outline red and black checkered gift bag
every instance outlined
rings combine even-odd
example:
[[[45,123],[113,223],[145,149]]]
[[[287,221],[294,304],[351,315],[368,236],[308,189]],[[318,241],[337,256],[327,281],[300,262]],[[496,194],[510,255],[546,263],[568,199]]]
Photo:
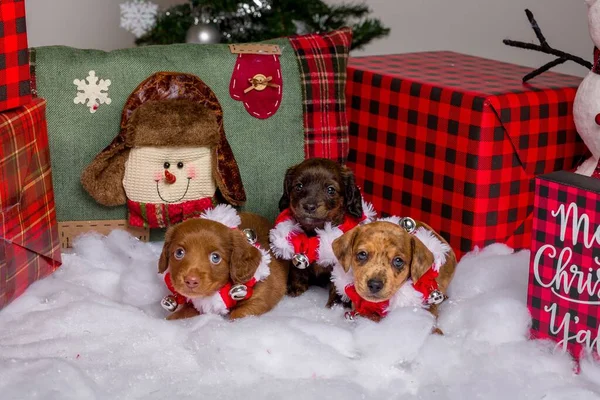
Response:
[[[560,171],[540,176],[536,179],[535,198],[533,217],[533,231],[528,292],[528,305],[532,318],[531,337],[543,339],[549,338],[557,342],[557,347],[570,352],[574,357],[578,358],[587,353],[600,357],[599,325],[600,321],[600,180],[575,174],[567,171]]]
[[[25,0],[1,0],[0,5],[0,111],[15,108],[31,102],[30,77],[30,72],[25,12]]]
[[[30,284],[46,276],[61,265],[60,244],[57,227],[45,114],[46,102],[42,99],[36,99],[26,106],[6,112],[0,113],[0,309],[23,292]]]
[[[349,166],[354,170],[366,198],[383,214],[407,216],[426,222],[447,239],[459,257],[477,246],[481,247],[494,242],[503,242],[514,248],[530,248],[534,176],[544,173],[572,168],[585,152],[585,147],[575,130],[572,114],[572,103],[581,78],[548,72],[534,79],[529,85],[522,85],[521,78],[531,69],[510,64],[449,52],[424,52],[420,53],[353,58],[349,61],[347,96],[350,136]]]

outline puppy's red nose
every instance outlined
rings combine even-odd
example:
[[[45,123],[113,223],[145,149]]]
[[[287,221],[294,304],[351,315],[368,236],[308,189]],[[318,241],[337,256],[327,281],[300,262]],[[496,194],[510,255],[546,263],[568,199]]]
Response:
[[[186,276],[184,279],[184,281],[186,285],[188,288],[192,289],[196,288],[199,284],[199,280],[197,277],[193,276]]]
[[[167,170],[165,170],[165,182],[168,184],[172,184],[176,182],[176,176],[171,173]]]

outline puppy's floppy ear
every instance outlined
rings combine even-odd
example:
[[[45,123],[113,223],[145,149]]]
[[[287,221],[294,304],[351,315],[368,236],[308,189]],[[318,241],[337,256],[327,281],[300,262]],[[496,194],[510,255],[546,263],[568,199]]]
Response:
[[[353,257],[353,248],[354,242],[359,233],[360,226],[357,226],[336,239],[332,243],[332,249],[335,256],[345,271],[348,271],[352,263]]]
[[[345,204],[344,205],[347,213],[356,218],[361,218],[363,214],[362,199],[361,193],[355,182],[355,178],[352,170],[347,167],[342,167],[341,174],[345,190],[344,196],[345,200]]]
[[[431,268],[434,261],[434,257],[432,252],[417,238],[411,235],[410,240],[411,251],[412,257],[410,264],[410,273],[412,281],[415,282],[419,279]]]
[[[165,240],[158,264],[158,273],[163,274],[168,267],[170,254],[170,247],[175,227],[171,225],[167,230],[165,234]]]
[[[287,169],[284,180],[283,185],[283,194],[279,201],[279,210],[282,211],[290,207],[290,193],[292,189],[292,185],[296,170],[296,166],[294,166]]]
[[[245,236],[239,230],[231,230],[230,234],[231,236],[232,251],[230,261],[230,276],[234,284],[243,284],[250,280],[256,272],[261,262],[262,258],[261,252],[247,241]]]

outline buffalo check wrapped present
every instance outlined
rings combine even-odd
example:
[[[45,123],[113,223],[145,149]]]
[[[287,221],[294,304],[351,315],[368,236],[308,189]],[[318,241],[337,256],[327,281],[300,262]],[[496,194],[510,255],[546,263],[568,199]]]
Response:
[[[32,103],[8,112],[0,113],[0,309],[23,292],[29,285],[51,273],[61,265],[60,246],[56,221],[45,114],[45,99],[35,99]]]
[[[26,104],[31,100],[29,55],[26,30],[25,5],[25,0],[0,0],[0,111],[11,109]]]
[[[569,352],[577,359],[586,354],[600,356],[599,326],[600,322],[600,180],[564,171],[539,176],[536,180],[535,199],[528,294],[528,305],[532,318],[531,334],[533,338],[548,338],[556,341],[559,348]]]
[[[350,138],[349,166],[354,170],[365,196],[382,214],[407,216],[424,221],[446,238],[459,257],[476,247],[500,241],[514,248],[530,248],[534,177],[539,174],[572,168],[586,150],[576,131],[572,115],[572,103],[581,78],[548,72],[534,79],[529,85],[523,85],[520,78],[530,70],[524,67],[450,52],[424,52],[420,53],[353,58],[349,62],[347,92]]]

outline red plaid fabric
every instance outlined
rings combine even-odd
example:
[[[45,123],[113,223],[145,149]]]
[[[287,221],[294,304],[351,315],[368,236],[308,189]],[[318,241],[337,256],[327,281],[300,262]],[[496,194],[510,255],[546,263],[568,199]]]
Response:
[[[2,0],[0,4],[0,111],[11,109],[31,102],[30,73],[25,13],[25,0]]]
[[[32,103],[9,112],[0,113],[0,309],[22,293],[30,284],[47,275],[61,265],[60,242],[57,229],[45,114],[46,102],[42,99],[35,99]]]
[[[520,78],[529,71],[525,67],[449,52],[426,52],[351,59],[348,71],[347,100],[349,109],[350,150],[348,160],[367,199],[382,213],[407,216],[426,222],[448,241],[459,257],[475,247],[502,241],[515,248],[529,248],[533,199],[533,179],[535,175],[556,170],[572,168],[584,150],[583,142],[576,133],[572,115],[572,103],[581,78],[547,72],[524,87]]]
[[[556,346],[569,351],[578,359],[585,351],[600,356],[599,324],[600,320],[600,180],[562,171],[550,174],[541,176],[536,179],[532,245],[528,292],[528,305],[532,318],[531,335],[535,338],[549,338],[558,342]]]
[[[289,39],[298,57],[301,73],[301,82],[303,94],[305,140],[305,158],[320,157],[334,159],[344,163],[348,152],[348,131],[345,98],[346,73],[348,56],[352,37],[352,33],[349,27],[326,34],[314,34],[290,37]]]

